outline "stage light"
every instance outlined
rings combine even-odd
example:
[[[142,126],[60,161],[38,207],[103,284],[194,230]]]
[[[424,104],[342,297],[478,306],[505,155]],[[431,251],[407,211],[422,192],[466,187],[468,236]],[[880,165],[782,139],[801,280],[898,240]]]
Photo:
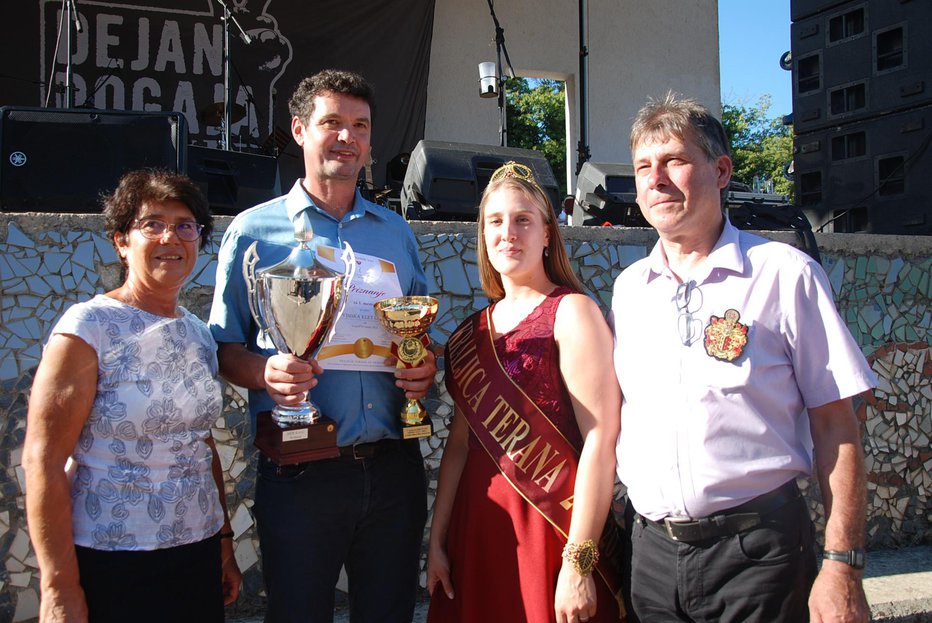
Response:
[[[498,93],[498,81],[496,69],[496,64],[493,62],[483,62],[478,64],[479,71],[480,97],[485,98],[497,97]]]

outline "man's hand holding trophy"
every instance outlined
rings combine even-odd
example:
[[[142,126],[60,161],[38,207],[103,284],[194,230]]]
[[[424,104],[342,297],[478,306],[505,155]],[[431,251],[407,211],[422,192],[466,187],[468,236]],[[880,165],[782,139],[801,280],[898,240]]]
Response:
[[[329,337],[345,306],[348,285],[352,280],[356,265],[355,256],[349,244],[345,243],[342,259],[345,268],[343,274],[330,269],[318,262],[316,251],[308,245],[314,235],[308,224],[299,222],[294,233],[298,244],[286,259],[270,267],[256,270],[259,258],[254,241],[244,256],[243,274],[249,293],[250,310],[261,331],[268,336],[280,353],[293,355],[305,360],[314,359],[320,348]],[[282,465],[338,456],[339,452],[336,443],[336,423],[322,415],[317,407],[306,398],[295,406],[277,405],[272,412],[261,412],[257,417],[256,446],[276,464]]]
[[[392,342],[392,352],[397,360],[397,367],[415,367],[421,364],[427,355],[427,346],[430,342],[426,334],[430,325],[437,316],[439,304],[437,299],[427,296],[402,296],[381,300],[375,304],[375,313],[385,329],[394,335],[403,338],[398,342]],[[402,425],[402,435],[404,439],[427,437],[433,434],[433,427],[425,409],[419,400],[407,399],[401,415]]]

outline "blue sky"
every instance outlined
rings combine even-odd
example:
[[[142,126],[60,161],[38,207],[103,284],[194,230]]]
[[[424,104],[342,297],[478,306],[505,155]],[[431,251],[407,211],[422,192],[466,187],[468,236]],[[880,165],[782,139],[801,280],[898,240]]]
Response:
[[[792,112],[792,92],[791,73],[780,68],[779,57],[790,48],[790,0],[719,0],[719,22],[721,85],[722,100],[726,103],[754,106],[762,95],[771,94],[772,105],[768,112],[769,117],[783,116]]]

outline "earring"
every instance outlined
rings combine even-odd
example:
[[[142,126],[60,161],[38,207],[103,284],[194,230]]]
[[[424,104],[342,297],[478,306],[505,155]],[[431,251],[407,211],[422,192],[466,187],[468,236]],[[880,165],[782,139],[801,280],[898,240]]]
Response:
[[[544,257],[549,257],[549,247],[545,247],[544,250]]]

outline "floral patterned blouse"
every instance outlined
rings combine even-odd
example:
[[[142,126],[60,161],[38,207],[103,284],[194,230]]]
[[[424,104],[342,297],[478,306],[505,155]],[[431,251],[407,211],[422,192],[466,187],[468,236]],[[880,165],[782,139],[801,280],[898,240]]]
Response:
[[[167,318],[151,314],[102,295],[68,309],[51,333],[76,335],[96,350],[98,358],[97,394],[72,456],[76,464],[71,493],[75,544],[101,550],[152,550],[198,542],[216,533],[222,525],[222,511],[211,469],[212,452],[205,441],[222,408],[221,386],[217,378],[216,344],[205,324],[184,308],[180,318]]]

